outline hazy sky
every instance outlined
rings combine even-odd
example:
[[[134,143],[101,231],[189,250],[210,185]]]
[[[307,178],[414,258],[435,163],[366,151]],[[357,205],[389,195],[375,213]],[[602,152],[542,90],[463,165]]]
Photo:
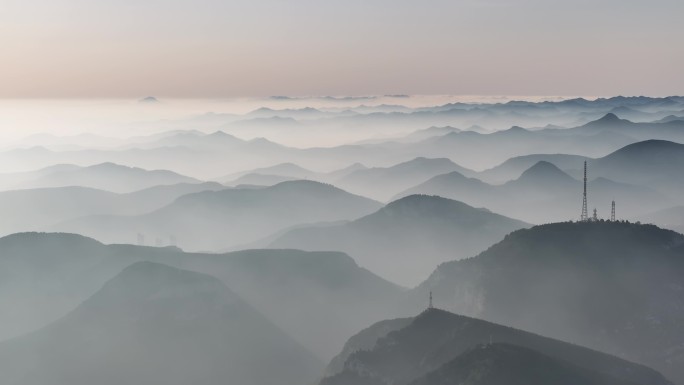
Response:
[[[138,97],[149,95],[164,97],[218,97],[278,95],[423,94],[610,95],[651,95],[684,94],[684,22],[684,0],[415,0],[0,0],[0,97]]]

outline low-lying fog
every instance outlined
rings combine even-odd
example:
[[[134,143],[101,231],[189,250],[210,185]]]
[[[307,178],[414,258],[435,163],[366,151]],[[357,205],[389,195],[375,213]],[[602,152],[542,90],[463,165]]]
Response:
[[[465,319],[435,311],[371,326],[380,320],[413,316],[424,310],[433,293],[438,307],[585,346],[641,363],[681,381],[682,274],[683,236],[684,221],[684,97],[536,98],[390,95],[351,97],[274,97],[221,100],[180,100],[146,97],[139,100],[2,100],[0,106],[0,371],[11,384],[222,383],[229,378],[245,385],[301,385],[318,383],[325,374],[332,376],[324,384],[352,385],[356,370],[384,362],[403,368],[382,346],[411,350],[412,333],[424,333],[422,323],[439,322],[440,329],[459,328]],[[524,347],[491,346],[468,359],[484,354],[539,357],[528,348],[584,365],[599,356],[601,376],[637,372],[650,383],[668,384],[658,373],[615,358],[593,353],[483,322],[469,324],[485,337],[493,331]],[[461,340],[445,349],[425,345],[425,352],[449,351],[429,365],[441,365],[484,340]],[[579,222],[585,185],[590,221]],[[422,367],[411,372],[414,379],[437,368]],[[402,333],[374,342],[388,332],[406,327]]]

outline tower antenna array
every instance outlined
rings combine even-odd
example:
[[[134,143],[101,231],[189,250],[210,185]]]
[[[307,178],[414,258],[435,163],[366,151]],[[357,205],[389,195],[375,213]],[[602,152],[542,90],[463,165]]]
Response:
[[[588,162],[584,161],[584,176],[583,183],[584,181],[583,201],[581,217],[581,221],[585,222],[589,220],[588,214],[587,203],[587,163]]]
[[[611,221],[614,222],[615,222],[615,210],[616,212],[615,206],[615,202],[613,199],[612,203],[611,216]]]

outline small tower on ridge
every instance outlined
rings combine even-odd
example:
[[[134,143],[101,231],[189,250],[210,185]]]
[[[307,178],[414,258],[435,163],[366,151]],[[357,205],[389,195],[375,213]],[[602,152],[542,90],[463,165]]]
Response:
[[[615,222],[616,218],[616,213],[615,202],[613,199],[612,203],[611,214],[611,221],[614,222]]]
[[[429,304],[428,309],[432,309],[433,307],[433,300],[432,291],[430,291],[429,294]]]

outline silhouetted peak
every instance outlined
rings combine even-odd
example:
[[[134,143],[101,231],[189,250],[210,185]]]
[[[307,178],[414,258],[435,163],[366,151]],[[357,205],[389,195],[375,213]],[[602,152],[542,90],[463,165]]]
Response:
[[[93,239],[79,234],[67,233],[55,233],[33,232],[23,232],[21,233],[14,233],[0,238],[0,248],[3,244],[7,244],[15,242],[19,244],[27,244],[33,246],[50,243],[71,244],[77,243],[83,245],[103,246],[103,244]]]
[[[298,180],[285,181],[272,186],[270,187],[274,189],[283,188],[300,188],[304,189],[309,188],[314,188],[330,190],[340,190],[340,189],[330,184],[311,180],[300,179]]]
[[[531,167],[524,171],[517,181],[550,181],[554,182],[563,181],[575,181],[572,177],[558,168],[557,166],[547,161],[539,161]]]
[[[639,142],[628,145],[608,155],[603,159],[622,157],[635,159],[632,157],[641,156],[650,156],[663,155],[669,153],[679,153],[684,154],[684,144],[677,143],[665,140],[650,139],[652,140],[648,140]]]
[[[369,168],[365,165],[359,162],[357,162],[342,169],[343,170],[353,170],[362,169],[366,169]]]
[[[414,321],[422,320],[426,320],[442,318],[451,318],[456,314],[437,308],[433,307],[431,308],[427,308],[414,318]]]
[[[256,109],[249,113],[250,114],[266,112],[270,113],[272,112],[276,112],[277,110],[267,107],[261,107],[257,109]]]
[[[400,164],[422,164],[441,163],[452,163],[449,159],[445,158],[433,158],[421,157],[417,157],[409,161]]]
[[[431,211],[435,209],[439,212],[443,212],[450,209],[472,208],[464,203],[439,196],[434,195],[414,194],[415,195],[410,195],[391,202],[385,206],[384,210],[399,210],[414,209],[424,211]]]
[[[487,322],[452,313],[448,311],[433,307],[434,308],[428,308],[415,317],[410,327],[415,331],[428,330],[438,330],[453,327],[455,322],[460,322],[468,320],[478,323],[486,324]]]
[[[122,165],[121,165],[111,162],[105,162],[94,165],[86,167],[92,169],[119,170],[132,169],[134,168]]]
[[[210,292],[218,290],[225,290],[224,285],[217,279],[209,275],[180,269],[159,263],[144,261],[134,263],[124,269],[107,283],[98,294],[100,301],[104,297],[118,301],[135,300],[144,300],[148,298],[157,298],[161,295],[185,295],[182,293],[195,293]],[[93,301],[96,305],[99,303]]]
[[[594,121],[589,122],[584,126],[596,126],[600,127],[618,124],[628,124],[633,122],[625,119],[620,119],[615,113],[610,112],[602,117]]]
[[[434,178],[441,178],[439,179],[445,178],[449,180],[450,181],[460,180],[464,180],[473,179],[467,177],[461,173],[457,171],[453,171],[448,173],[439,175]]]
[[[503,131],[505,132],[512,133],[521,133],[528,132],[528,130],[522,127],[518,126],[513,126],[507,130]]]
[[[621,120],[615,113],[609,112],[601,118],[596,121],[598,122],[618,122]]]
[[[416,170],[420,171],[421,170],[433,168],[451,168],[457,165],[447,158],[437,158],[417,157],[413,159],[390,167],[388,169],[395,170],[401,170],[403,171]]]
[[[638,244],[642,247],[649,247],[663,250],[684,243],[684,236],[673,231],[662,229],[654,225],[624,222],[599,221],[591,222],[563,222],[540,225],[527,229],[517,230],[508,235],[505,239],[477,257],[488,257],[505,255],[509,257],[511,253],[503,251],[523,247],[542,250],[547,247],[564,248],[563,256],[576,258],[578,252],[587,258],[595,258],[600,255],[599,260],[603,259],[636,257],[641,258],[652,258],[650,254],[632,250],[629,245]],[[619,244],[621,253],[604,253],[605,247],[614,247]],[[521,257],[527,257],[527,253],[517,254]],[[582,238],[580,243],[575,241]]]
[[[255,169],[251,172],[266,173],[270,172],[287,173],[302,173],[306,174],[309,173],[313,173],[309,170],[304,168],[297,164],[289,162],[284,163],[280,163],[273,166]]]
[[[312,194],[318,196],[333,196],[341,194],[347,194],[354,197],[355,195],[347,192],[331,184],[311,180],[301,179],[297,180],[293,180],[281,182],[265,189],[265,190],[278,191],[283,192]],[[370,199],[356,196],[365,200],[371,201]]]
[[[152,96],[148,96],[139,100],[140,103],[150,103],[150,104],[154,103],[158,103],[159,101],[158,99]]]
[[[217,130],[217,131],[207,135],[208,138],[222,140],[230,139],[231,140],[239,140],[238,138],[225,132],[221,130]]]

